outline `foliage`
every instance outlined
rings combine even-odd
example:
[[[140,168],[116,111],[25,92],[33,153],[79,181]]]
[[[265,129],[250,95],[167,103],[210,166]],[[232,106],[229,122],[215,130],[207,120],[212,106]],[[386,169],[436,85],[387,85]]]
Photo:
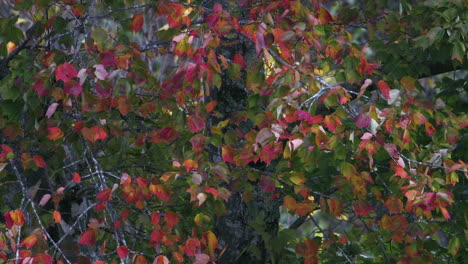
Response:
[[[451,1],[360,1],[226,1],[191,0],[183,1],[145,1],[7,0],[0,13],[0,170],[3,218],[0,227],[0,262],[11,263],[149,263],[233,263],[250,254],[261,263],[462,263],[467,253],[467,113],[467,2],[459,0]],[[239,236],[253,236],[251,246],[227,241],[225,235],[237,232]],[[236,196],[242,205],[245,222],[234,222]],[[238,246],[244,247],[233,260],[221,259]],[[221,227],[221,219],[233,220],[232,230]],[[247,225],[255,234],[241,234],[240,225]]]

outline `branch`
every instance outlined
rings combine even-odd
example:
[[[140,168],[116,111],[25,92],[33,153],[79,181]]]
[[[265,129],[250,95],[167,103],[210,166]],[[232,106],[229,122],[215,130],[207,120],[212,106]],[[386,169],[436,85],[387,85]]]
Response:
[[[407,161],[411,163],[416,163],[416,164],[428,167],[436,168],[441,169],[448,170],[452,170],[451,168],[443,166],[437,165],[432,164],[419,161],[411,159],[407,157],[400,153],[399,152],[399,156],[400,156]],[[468,169],[456,169],[452,171],[456,171],[464,173],[468,173]]]
[[[42,230],[47,237],[51,242],[55,248],[61,255],[66,262],[66,263],[71,264],[70,260],[65,256],[63,252],[47,231],[37,211],[34,203],[31,199],[28,194],[27,189],[22,180],[21,174],[15,163],[14,159],[10,159],[9,162],[12,167],[15,174],[17,178],[23,192],[23,194],[31,205],[31,207],[36,217],[38,222],[42,229]],[[19,250],[16,251],[19,252]]]

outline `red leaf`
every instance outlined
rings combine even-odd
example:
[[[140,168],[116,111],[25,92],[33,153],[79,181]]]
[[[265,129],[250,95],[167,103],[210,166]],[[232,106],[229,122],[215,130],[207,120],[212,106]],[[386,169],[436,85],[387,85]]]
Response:
[[[130,27],[130,30],[132,30],[136,32],[139,32],[141,29],[144,23],[144,16],[141,14],[135,14],[132,19]]]
[[[94,247],[95,239],[95,230],[91,229],[87,229],[86,231],[81,234],[78,244],[83,245],[88,245],[92,247],[93,245]]]
[[[126,246],[120,245],[122,246],[119,246],[116,250],[118,255],[120,259],[123,259],[127,257],[130,251],[129,250]]]
[[[35,155],[33,158],[33,160],[36,166],[42,168],[47,168],[47,165],[42,157],[38,155]]]
[[[271,178],[267,176],[263,176],[260,181],[260,185],[262,188],[263,192],[274,192],[276,185],[275,181],[271,179]]]
[[[165,215],[165,219],[168,226],[172,228],[173,227],[178,224],[179,220],[179,218],[176,213],[174,213],[170,211],[166,211]]]
[[[49,254],[45,253],[39,253],[34,255],[34,263],[41,264],[53,264],[53,259]],[[25,263],[24,261],[23,263]]]
[[[354,120],[358,128],[365,128],[369,126],[371,122],[371,118],[365,114],[364,113],[360,113]]]
[[[76,172],[74,172],[73,175],[72,181],[76,183],[80,183],[81,182],[81,178],[79,174]]]
[[[233,61],[233,63],[237,64],[241,66],[241,69],[243,69],[247,67],[246,61],[245,60],[242,55],[238,54],[235,54]]]
[[[366,217],[369,216],[369,213],[375,211],[371,204],[368,202],[360,199],[353,204],[353,208],[355,212],[356,216],[360,214],[366,216]]]
[[[184,249],[184,252],[187,256],[192,257],[196,255],[197,249],[201,247],[200,241],[198,239],[194,238],[191,238],[186,241]]]
[[[160,214],[157,212],[153,212],[151,216],[151,224],[155,227],[159,224],[160,218]]]
[[[76,77],[77,77],[77,72],[74,67],[74,66],[67,62],[58,66],[57,67],[55,73],[57,82],[59,80],[66,82],[67,82],[71,80]]]
[[[384,97],[384,98],[389,99],[390,99],[390,90],[391,90],[389,86],[385,81],[381,80],[380,80],[377,85]]]
[[[112,190],[108,188],[105,189],[99,192],[96,196],[96,198],[102,202],[106,201],[111,200],[111,196]]]
[[[259,57],[263,50],[266,46],[265,45],[265,41],[263,33],[262,34],[259,30],[256,34],[256,53],[257,57]]]
[[[426,122],[425,125],[425,130],[428,136],[432,137],[434,135],[435,131],[436,131],[434,127],[430,122]]]
[[[59,211],[55,210],[54,210],[53,214],[54,222],[57,223],[61,223],[62,219],[61,213]]]
[[[169,143],[177,138],[180,134],[180,133],[175,130],[175,129],[171,127],[167,127],[152,132],[150,136],[151,138],[151,142],[154,143]]]
[[[67,96],[71,95],[69,94],[76,96],[74,97],[78,97],[83,91],[82,87],[78,81],[74,80],[70,80],[70,81],[65,82],[64,87],[64,91]]]
[[[188,118],[188,122],[190,130],[193,132],[198,132],[204,129],[205,127],[205,123],[204,119],[198,116],[189,116]]]
[[[10,147],[6,145],[1,145],[2,151],[1,153],[0,151],[0,161],[5,161],[10,158],[11,154],[13,154],[13,149]]]
[[[235,153],[235,149],[229,145],[227,145],[222,147],[222,157],[224,162],[229,162],[234,164],[235,163],[234,158]]]
[[[39,80],[33,85],[33,89],[37,91],[39,97],[41,97],[49,93],[49,91],[45,88],[44,87],[44,82],[43,80]]]
[[[270,165],[271,161],[279,157],[279,156],[283,151],[283,147],[282,143],[279,142],[275,143],[269,144],[262,148],[260,155],[260,159],[266,163]]]
[[[50,127],[46,129],[48,129],[49,133],[47,137],[52,140],[57,140],[63,137],[65,135],[59,127]]]
[[[21,242],[20,247],[32,248],[36,243],[38,240],[38,236],[36,234],[32,234],[27,237]]]

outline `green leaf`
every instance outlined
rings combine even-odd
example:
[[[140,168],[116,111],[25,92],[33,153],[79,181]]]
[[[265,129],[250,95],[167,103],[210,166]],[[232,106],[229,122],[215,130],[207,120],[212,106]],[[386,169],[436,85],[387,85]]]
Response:
[[[453,237],[452,239],[451,237],[448,247],[448,252],[453,256],[454,256],[458,253],[460,246],[460,241],[458,237]]]
[[[466,55],[465,51],[466,49],[464,43],[461,41],[457,41],[459,42],[455,42],[453,47],[452,50],[452,57],[450,58],[458,60],[461,64],[462,62],[463,64],[464,58]]]

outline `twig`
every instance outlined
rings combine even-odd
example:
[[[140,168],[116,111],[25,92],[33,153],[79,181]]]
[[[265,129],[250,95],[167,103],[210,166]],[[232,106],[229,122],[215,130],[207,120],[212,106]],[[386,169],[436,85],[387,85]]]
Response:
[[[66,262],[66,263],[71,264],[70,260],[65,256],[63,252],[50,235],[46,230],[45,226],[44,226],[40,217],[37,211],[33,201],[31,199],[28,194],[27,189],[22,180],[21,174],[15,163],[14,159],[10,159],[9,162],[12,167],[15,174],[17,178],[23,192],[23,193],[30,204],[40,226],[41,226],[42,230],[47,237],[51,242],[56,249],[61,255]],[[16,252],[19,252],[18,248]]]
[[[312,220],[314,224],[325,237],[325,238],[329,239],[329,237],[327,233],[320,227],[313,217],[311,217],[311,221]],[[338,250],[340,251],[342,255],[346,258],[349,263],[354,263],[350,258],[344,251],[341,247],[337,245]]]
[[[411,159],[407,157],[400,153],[398,155],[400,156],[407,161],[411,163],[416,163],[416,164],[428,167],[437,168],[447,170],[452,170],[451,168],[443,166],[437,165],[432,164],[419,161]],[[464,173],[468,173],[468,169],[456,169],[452,171],[456,171]]]

